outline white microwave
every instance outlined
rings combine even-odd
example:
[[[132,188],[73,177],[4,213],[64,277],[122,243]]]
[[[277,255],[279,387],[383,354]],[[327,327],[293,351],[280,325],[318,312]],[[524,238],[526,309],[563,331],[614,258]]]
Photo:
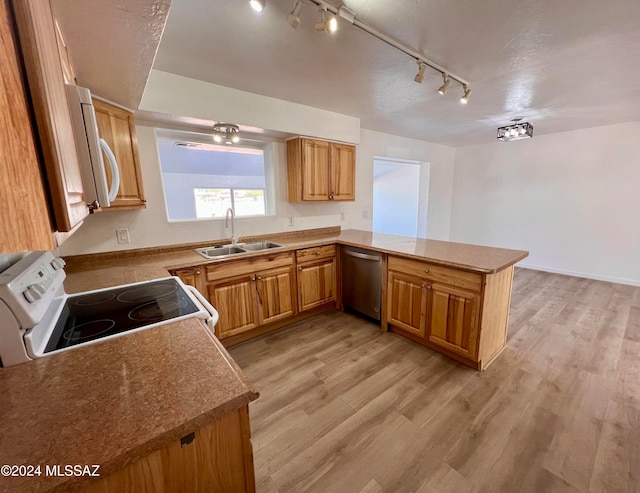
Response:
[[[95,111],[92,101],[90,90],[83,87],[72,85],[66,85],[66,90],[81,171],[83,187],[86,202],[91,213],[100,208],[110,207],[112,201],[117,197],[120,181],[120,174],[117,162],[114,154],[104,139],[100,139]],[[106,157],[111,169],[112,183],[110,189],[108,186],[102,151]]]

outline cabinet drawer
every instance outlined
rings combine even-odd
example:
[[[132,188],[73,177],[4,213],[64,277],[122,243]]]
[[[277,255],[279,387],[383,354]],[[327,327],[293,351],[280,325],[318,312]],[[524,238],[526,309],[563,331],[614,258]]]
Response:
[[[261,270],[284,266],[293,265],[294,261],[294,257],[293,252],[285,252],[278,254],[253,257],[242,260],[226,260],[215,264],[207,265],[206,270],[207,281],[212,281],[229,277],[244,275],[254,273]]]
[[[388,263],[388,269],[394,271],[423,278],[426,280],[439,282],[439,283],[469,290],[480,293],[482,286],[482,275],[461,270],[450,268],[428,263],[397,257],[389,256]]]
[[[315,260],[333,257],[335,257],[336,251],[335,245],[327,245],[329,246],[324,246],[308,248],[296,251],[296,259],[298,264]]]

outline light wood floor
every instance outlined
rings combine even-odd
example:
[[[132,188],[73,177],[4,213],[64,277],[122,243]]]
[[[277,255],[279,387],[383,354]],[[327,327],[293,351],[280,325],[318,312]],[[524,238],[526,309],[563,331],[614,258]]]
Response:
[[[260,390],[262,396],[250,406],[257,488],[259,493],[316,491],[344,493],[417,492],[633,492],[640,491],[640,288],[521,269],[515,273],[507,348],[485,373],[478,373],[393,333],[380,333],[375,325],[351,315],[332,311],[230,349],[232,355]]]

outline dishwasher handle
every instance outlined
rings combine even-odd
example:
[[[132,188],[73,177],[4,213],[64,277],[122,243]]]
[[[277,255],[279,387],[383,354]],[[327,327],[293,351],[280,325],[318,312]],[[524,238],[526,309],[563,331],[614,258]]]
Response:
[[[380,262],[381,260],[381,256],[375,255],[371,255],[358,252],[345,249],[344,252],[347,255],[357,258],[376,262]]]

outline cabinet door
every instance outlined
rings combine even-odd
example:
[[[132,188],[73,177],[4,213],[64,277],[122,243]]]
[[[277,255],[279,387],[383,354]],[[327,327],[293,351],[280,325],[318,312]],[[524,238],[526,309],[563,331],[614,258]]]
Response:
[[[10,3],[13,5],[35,118],[44,162],[56,229],[60,232],[68,232],[81,223],[90,211],[84,199],[82,179],[68,104],[65,90],[63,73],[58,51],[53,17],[49,0],[22,0]]]
[[[259,323],[262,325],[292,316],[296,313],[295,302],[295,280],[293,267],[284,267],[266,271],[262,271],[256,274],[256,282],[259,310]]]
[[[216,335],[220,339],[250,330],[258,326],[258,317],[255,282],[251,274],[213,282],[208,285],[209,300],[219,313],[219,321],[216,327]]]
[[[421,337],[425,336],[427,313],[427,283],[421,279],[392,271],[388,271],[388,287],[387,302],[388,320],[390,324],[398,327]]]
[[[330,196],[331,200],[351,201],[355,200],[355,147],[350,145],[331,143],[331,161]]]
[[[120,185],[116,200],[111,203],[111,208],[104,211],[120,209],[134,209],[146,207],[142,183],[142,178],[140,166],[133,114],[125,110],[97,99],[93,99],[100,136],[106,141],[114,153],[120,169]],[[110,166],[106,165],[107,182],[111,186],[112,179]]]
[[[301,139],[302,151],[302,200],[307,201],[325,201],[329,199],[330,192],[329,177],[330,169],[329,165],[330,159],[330,144],[327,142],[308,139]]]
[[[330,258],[322,261],[306,263],[298,266],[298,274],[297,278],[298,286],[298,303],[299,311],[302,312],[323,304],[329,302],[336,300],[336,275],[335,258]]]
[[[174,271],[174,275],[178,276],[186,285],[192,286],[202,292],[202,283],[203,278],[202,274],[203,270],[202,268],[190,268],[188,269],[183,269]]]
[[[433,283],[429,292],[429,319],[428,340],[432,343],[471,359],[475,359],[477,355],[477,339],[479,312],[479,295],[471,293],[444,285]]]

